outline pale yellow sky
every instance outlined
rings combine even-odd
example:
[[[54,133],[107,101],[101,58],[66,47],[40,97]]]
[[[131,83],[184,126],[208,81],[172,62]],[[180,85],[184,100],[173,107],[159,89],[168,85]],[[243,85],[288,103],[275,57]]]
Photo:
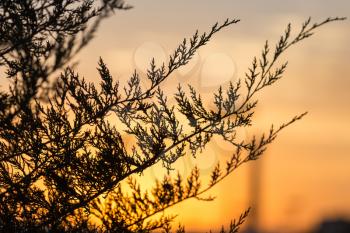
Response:
[[[283,131],[261,160],[261,190],[259,214],[259,226],[264,230],[284,232],[294,232],[309,228],[325,217],[343,216],[350,218],[350,137],[348,136],[350,128],[350,46],[350,20],[328,25],[318,30],[315,36],[289,50],[283,58],[290,62],[285,76],[282,80],[259,96],[260,102],[254,119],[255,123],[252,129],[242,132],[242,137],[248,137],[256,133],[266,131],[271,124],[281,124],[297,114],[310,111],[305,118]],[[253,57],[260,54],[264,42],[267,38],[273,44],[283,32],[289,21],[297,31],[303,21],[312,16],[314,20],[319,21],[331,16],[342,16],[349,17],[350,1],[300,0],[294,1],[217,1],[165,1],[130,1],[136,8],[125,12],[118,12],[102,25],[95,40],[79,55],[80,63],[79,71],[90,80],[96,80],[96,62],[100,55],[109,66],[116,78],[126,79],[135,68],[142,74],[147,59],[153,54],[159,60],[164,60],[182,39],[191,35],[197,28],[203,31],[208,30],[213,23],[229,18],[239,18],[243,21],[220,32],[205,48],[201,49],[198,56],[190,67],[175,74],[163,87],[170,90],[177,82],[196,84],[204,94],[210,93],[218,85],[243,76]],[[189,230],[206,230],[218,228],[240,214],[249,204],[249,171],[257,165],[250,164],[240,169],[211,192],[218,197],[214,202],[208,203],[189,201],[175,208],[171,212],[179,214],[178,220]],[[229,151],[218,142],[213,141],[200,162],[204,174],[215,161],[223,160]],[[187,158],[178,162],[185,165],[184,172],[196,162]],[[148,180],[155,178],[159,168],[154,168],[149,171]]]

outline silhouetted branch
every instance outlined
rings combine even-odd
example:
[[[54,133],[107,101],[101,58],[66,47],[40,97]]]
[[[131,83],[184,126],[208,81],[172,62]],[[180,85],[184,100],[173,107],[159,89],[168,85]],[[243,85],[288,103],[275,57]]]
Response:
[[[293,45],[312,35],[317,28],[332,21],[344,20],[341,18],[329,18],[322,22],[311,25],[311,20],[306,21],[297,35],[291,39],[291,28],[289,24],[272,54],[267,41],[259,59],[255,58],[245,78],[226,87],[220,87],[213,95],[214,109],[207,109],[201,96],[194,87],[189,86],[187,92],[180,84],[174,97],[176,104],[171,106],[161,84],[172,75],[174,71],[188,63],[200,47],[205,45],[219,31],[240,21],[228,19],[221,24],[216,23],[207,33],[200,34],[196,31],[191,38],[182,42],[169,57],[169,62],[157,67],[153,59],[146,74],[149,84],[145,89],[141,87],[139,74],[134,71],[124,88],[112,76],[106,64],[100,59],[97,70],[101,79],[99,85],[87,82],[69,65],[75,55],[91,41],[101,21],[118,9],[130,9],[128,5],[118,0],[69,0],[49,1],[37,0],[25,1],[0,1],[0,66],[4,67],[11,82],[9,89],[0,93],[0,232],[149,232],[159,228],[171,233],[171,224],[176,216],[164,215],[165,210],[188,199],[213,200],[211,196],[203,197],[208,191],[243,164],[259,158],[281,130],[303,117],[305,113],[298,116],[276,129],[272,127],[267,134],[244,141],[237,141],[236,130],[240,127],[247,127],[251,125],[257,101],[253,99],[259,91],[271,85],[283,76],[287,63],[277,66],[280,55]],[[136,180],[131,178],[160,162],[168,171],[179,158],[188,154],[196,156],[202,152],[213,136],[220,136],[232,145],[233,154],[223,167],[220,163],[213,169],[208,186],[202,186],[199,171],[196,167],[188,178],[165,176],[162,181],[156,181],[155,187],[148,192],[142,192]],[[228,232],[236,232],[248,214],[246,210],[237,221],[230,224]],[[137,142],[129,149],[122,135],[123,130]],[[111,124],[108,118],[112,114],[116,116],[117,124]],[[91,214],[101,220],[100,226],[92,222]],[[129,194],[120,186],[127,181],[130,190]],[[176,232],[186,232],[182,226]],[[60,76],[54,77],[57,71],[61,72]]]

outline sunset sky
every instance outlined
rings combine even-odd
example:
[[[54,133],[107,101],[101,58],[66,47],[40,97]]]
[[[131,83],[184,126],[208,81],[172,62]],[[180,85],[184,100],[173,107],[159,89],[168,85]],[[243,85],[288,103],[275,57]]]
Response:
[[[287,128],[269,148],[259,163],[261,192],[258,198],[259,207],[258,224],[261,229],[274,232],[295,232],[308,229],[325,218],[339,216],[350,217],[350,59],[350,20],[336,22],[320,28],[314,36],[287,51],[282,59],[290,61],[285,77],[258,96],[259,102],[252,128],[240,132],[242,139],[267,131],[272,123],[278,125],[305,111],[310,112],[304,119]],[[187,1],[183,0],[173,1],[155,0],[153,1],[129,1],[135,8],[128,11],[119,11],[102,24],[94,41],[76,57],[79,61],[78,72],[91,81],[98,81],[96,68],[99,55],[105,60],[115,78],[126,80],[135,69],[142,74],[152,56],[159,62],[165,61],[184,37],[190,37],[198,28],[201,32],[208,31],[215,22],[221,22],[228,18],[238,18],[242,21],[225,29],[216,35],[199,53],[188,67],[178,71],[162,87],[170,90],[178,83],[192,83],[204,94],[209,94],[221,84],[225,85],[229,80],[234,81],[243,76],[254,56],[259,56],[266,39],[271,42],[272,48],[288,23],[297,31],[304,20],[311,16],[316,23],[330,16],[350,16],[350,1],[346,0],[327,1],[323,0],[293,0],[239,1],[227,0],[217,1],[197,0]],[[185,225],[187,230],[201,230],[217,229],[223,224],[227,225],[250,205],[250,174],[258,163],[251,163],[240,169],[210,192],[218,198],[212,202],[188,201],[169,211],[179,215],[176,220]],[[198,161],[186,157],[178,163],[184,173],[197,162],[203,174],[207,174],[215,162],[224,160],[230,153],[229,149],[219,141],[213,141]],[[147,181],[159,177],[161,168],[154,168],[147,172]]]

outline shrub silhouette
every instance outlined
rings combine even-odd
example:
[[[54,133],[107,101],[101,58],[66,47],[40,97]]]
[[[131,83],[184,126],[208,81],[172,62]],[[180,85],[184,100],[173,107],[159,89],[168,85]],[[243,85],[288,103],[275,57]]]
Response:
[[[254,98],[256,93],[280,79],[288,64],[276,65],[282,53],[291,46],[312,35],[315,29],[325,24],[343,18],[329,18],[320,23],[311,24],[310,19],[303,24],[299,33],[292,39],[290,24],[272,52],[267,41],[260,57],[254,59],[242,82],[232,83],[225,89],[220,87],[213,95],[214,110],[206,108],[199,93],[191,85],[187,91],[180,84],[175,95],[176,105],[170,106],[160,84],[178,68],[187,64],[199,48],[205,45],[219,30],[240,21],[228,19],[221,24],[216,23],[208,33],[199,34],[198,30],[189,40],[184,40],[169,58],[169,62],[159,67],[152,61],[146,75],[149,84],[147,88],[141,88],[139,75],[135,71],[124,88],[112,76],[101,58],[98,65],[100,84],[88,83],[75,72],[70,64],[72,57],[90,42],[100,22],[116,9],[130,9],[128,5],[118,0],[95,1],[91,0],[13,0],[0,2],[0,64],[5,70],[4,74],[11,82],[8,89],[0,92],[0,232],[147,232],[157,229],[170,232],[174,216],[164,215],[163,211],[187,199],[212,200],[212,197],[202,197],[205,193],[244,163],[258,159],[282,129],[303,117],[305,113],[297,116],[277,128],[272,127],[267,134],[240,142],[235,139],[235,130],[239,127],[249,127],[257,102]],[[232,144],[232,156],[223,164],[218,164],[211,173],[209,186],[201,186],[199,170],[195,167],[188,177],[168,175],[156,182],[154,188],[148,192],[141,192],[136,176],[157,163],[162,163],[166,169],[171,169],[174,162],[182,156],[195,156],[201,152],[215,134]],[[236,232],[248,214],[248,209],[237,220],[231,223],[225,232]],[[137,140],[132,149],[128,149],[120,133],[122,129]],[[106,119],[109,114],[115,115],[119,121],[113,125]],[[122,191],[121,182],[128,185],[128,191]],[[186,117],[188,122],[179,121],[181,115]],[[180,227],[176,232],[184,232],[184,228]]]

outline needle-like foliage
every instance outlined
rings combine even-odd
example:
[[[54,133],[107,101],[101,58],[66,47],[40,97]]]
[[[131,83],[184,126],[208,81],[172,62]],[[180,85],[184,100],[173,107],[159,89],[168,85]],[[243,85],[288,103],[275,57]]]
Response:
[[[196,33],[188,40],[184,40],[169,58],[169,62],[158,67],[153,60],[145,78],[149,85],[144,88],[140,85],[141,77],[135,72],[124,87],[112,77],[106,64],[101,58],[98,65],[100,84],[86,82],[70,65],[71,58],[90,41],[100,22],[115,9],[127,9],[131,7],[117,0],[61,0],[57,1],[27,0],[0,1],[0,64],[6,71],[4,75],[12,81],[8,89],[0,92],[0,232],[148,232],[158,229],[171,233],[171,224],[175,216],[165,215],[165,210],[188,199],[213,200],[212,196],[203,196],[213,187],[247,161],[257,160],[282,129],[303,117],[305,113],[297,116],[277,128],[273,127],[266,135],[253,137],[246,141],[238,141],[235,134],[238,128],[251,126],[255,108],[257,104],[256,93],[280,79],[288,64],[276,65],[281,54],[291,46],[312,35],[319,26],[342,18],[330,18],[320,23],[312,24],[308,19],[302,26],[301,31],[292,38],[290,24],[272,52],[267,41],[260,58],[254,58],[245,78],[218,89],[213,95],[214,109],[206,107],[200,94],[192,85],[185,89],[180,83],[175,96],[167,96],[162,89],[162,83],[178,68],[187,64],[200,47],[204,46],[217,32],[240,21],[228,19],[221,24],[215,24],[208,33]],[[220,136],[232,145],[232,156],[223,164],[218,163],[212,171],[210,181],[206,186],[201,183],[199,170],[195,167],[188,177],[168,175],[156,182],[150,191],[142,191],[136,179],[148,168],[160,162],[167,169],[172,169],[172,165],[182,156],[199,156],[214,135]],[[236,232],[248,215],[247,211],[220,232]],[[134,138],[136,142],[130,149],[122,135],[122,130]],[[113,125],[109,120],[109,115],[114,115],[118,121]],[[168,98],[175,98],[175,105],[169,103]],[[186,232],[182,226],[176,232]]]

